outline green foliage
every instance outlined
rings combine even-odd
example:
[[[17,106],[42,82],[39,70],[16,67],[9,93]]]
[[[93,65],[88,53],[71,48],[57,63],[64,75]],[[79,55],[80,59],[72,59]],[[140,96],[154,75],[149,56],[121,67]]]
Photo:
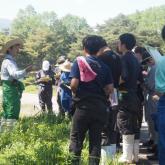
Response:
[[[62,55],[68,55],[71,45],[78,40],[79,36],[79,32],[89,29],[91,30],[85,19],[77,17],[77,16],[68,15],[63,18],[59,20],[54,12],[45,12],[41,14],[37,13],[33,7],[32,6],[28,6],[25,10],[20,10],[18,13],[17,17],[12,24],[11,33],[13,35],[21,37],[25,41],[24,48],[21,54],[23,54],[24,55],[18,57],[18,61],[19,60],[21,64],[19,65],[30,63],[36,64],[39,66],[41,63],[43,59],[45,59],[49,60],[54,64],[59,56]]]
[[[138,45],[150,44],[151,45],[157,47],[162,50],[165,50],[165,45],[162,41],[160,34],[162,28],[164,24],[165,18],[165,6],[161,6],[159,7],[153,7],[141,12],[138,11],[134,14],[128,15],[129,16],[123,15],[121,14],[114,18],[107,21],[106,21],[104,25],[100,25],[97,27],[98,31],[98,34],[102,35],[107,41],[109,45],[116,49],[116,43],[114,47],[114,44],[118,39],[119,35],[123,33],[128,33],[126,32],[132,33],[136,36]]]
[[[27,86],[31,85],[35,85],[35,80],[36,82],[35,78],[36,76],[36,72],[32,72],[30,73],[29,73],[27,78],[23,80],[24,85]]]
[[[0,165],[47,165],[45,164],[52,165],[71,165],[71,161],[72,155],[68,152],[69,142],[69,136],[70,128],[71,124],[69,120],[59,117],[54,116],[56,115],[47,115],[45,114],[40,116],[20,119],[16,126],[12,132],[5,132],[0,134]],[[82,164],[87,165],[88,159],[88,138],[86,138],[83,149],[82,158]],[[114,165],[119,165],[118,160],[118,155],[114,160],[110,160],[107,164]]]
[[[55,116],[43,115],[35,118],[27,118],[20,120],[16,127],[11,134],[6,132],[0,135],[0,160],[1,164],[19,164],[17,165],[26,164],[44,165],[47,164],[59,164],[59,161],[61,165],[69,163],[69,157],[68,150],[67,146],[69,137],[69,127],[70,125],[68,120],[64,120],[61,118]]]
[[[150,8],[146,10],[139,12],[138,10],[135,14],[125,15],[121,14],[114,18],[106,21],[105,24],[99,25],[94,30],[88,25],[86,20],[77,16],[71,15],[67,15],[60,19],[57,17],[56,13],[52,12],[45,12],[40,14],[36,12],[32,6],[28,6],[24,9],[21,9],[18,13],[16,18],[13,22],[11,29],[11,36],[7,32],[0,33],[0,45],[1,45],[12,36],[18,36],[23,39],[25,43],[24,48],[20,53],[17,58],[18,62],[21,67],[24,67],[30,64],[35,64],[39,67],[43,59],[47,59],[53,64],[55,64],[57,59],[60,55],[64,55],[70,57],[71,59],[75,59],[75,57],[82,54],[82,46],[81,42],[84,37],[88,34],[97,34],[103,36],[107,41],[110,46],[114,49],[116,49],[116,43],[120,34],[128,32],[132,33],[136,36],[138,45],[149,44],[158,47],[160,50],[165,51],[165,45],[162,40],[160,35],[161,29],[164,24],[165,12],[165,6],[164,6]]]
[[[36,85],[29,85],[25,87],[25,91],[23,92],[28,93],[36,94],[38,91],[38,89]]]

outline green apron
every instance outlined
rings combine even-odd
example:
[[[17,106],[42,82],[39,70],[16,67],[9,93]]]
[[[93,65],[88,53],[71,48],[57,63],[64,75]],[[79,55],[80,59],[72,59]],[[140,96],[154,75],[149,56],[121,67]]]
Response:
[[[17,119],[19,118],[20,108],[20,103],[22,102],[20,102],[22,95],[23,89],[24,91],[24,86],[22,82],[16,80],[10,81],[6,80],[2,82],[3,96],[3,117],[6,119]]]

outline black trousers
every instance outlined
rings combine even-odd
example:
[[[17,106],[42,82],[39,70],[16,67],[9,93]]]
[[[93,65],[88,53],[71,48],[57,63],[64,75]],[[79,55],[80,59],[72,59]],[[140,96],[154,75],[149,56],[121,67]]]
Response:
[[[141,115],[141,104],[139,98],[138,98],[136,93],[126,93],[128,94],[124,94],[121,99],[119,105],[119,111],[117,117],[117,125],[121,134],[124,135],[135,134],[135,139],[139,139],[140,137],[140,130],[139,115]]]
[[[104,127],[102,134],[102,146],[107,146],[111,144],[116,144],[117,142],[117,137],[118,133],[116,129],[117,117],[118,110],[118,106],[113,106],[115,107],[111,107],[109,112],[108,115],[108,121],[106,125]]]
[[[39,92],[39,102],[41,109],[41,110],[45,111],[46,106],[48,110],[48,111],[52,111],[52,88],[46,88],[40,87]]]
[[[107,108],[106,104],[99,100],[87,100],[77,105],[76,110],[73,116],[71,133],[70,136],[70,144],[69,151],[75,155],[75,156],[80,157],[83,146],[83,142],[85,138],[87,132],[88,130],[89,138],[89,164],[92,165],[99,165],[100,156],[101,152],[101,133],[104,125],[107,119]]]

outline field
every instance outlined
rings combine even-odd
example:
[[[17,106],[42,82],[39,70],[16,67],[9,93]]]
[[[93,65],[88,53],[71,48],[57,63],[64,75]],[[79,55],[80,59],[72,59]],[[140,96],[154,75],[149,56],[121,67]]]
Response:
[[[60,117],[57,117],[54,115],[49,116],[44,114],[36,117],[31,117],[20,119],[15,128],[12,132],[5,132],[0,134],[0,165],[71,165],[70,161],[72,156],[68,154],[69,138],[69,134],[70,122],[68,119],[64,119]],[[84,145],[84,149],[82,155],[82,164],[85,165],[87,164],[88,147],[87,140]],[[117,159],[106,164],[117,165]]]

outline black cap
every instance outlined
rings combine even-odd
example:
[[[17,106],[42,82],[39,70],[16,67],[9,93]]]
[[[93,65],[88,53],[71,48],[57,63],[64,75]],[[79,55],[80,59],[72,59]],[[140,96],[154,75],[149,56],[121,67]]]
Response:
[[[146,51],[145,50],[142,54],[142,64],[145,65],[146,65],[146,63],[153,57]]]

